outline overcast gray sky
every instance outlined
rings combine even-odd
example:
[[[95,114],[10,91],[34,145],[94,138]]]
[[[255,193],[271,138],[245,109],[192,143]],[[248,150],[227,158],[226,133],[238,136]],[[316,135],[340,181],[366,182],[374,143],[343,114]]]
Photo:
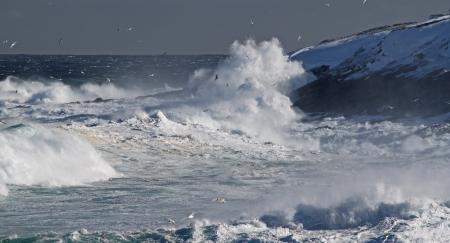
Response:
[[[450,6],[450,0],[368,0],[364,6],[361,0],[0,0],[0,40],[18,41],[14,48],[0,48],[0,53],[70,54],[159,54],[165,52],[172,54],[204,54],[227,53],[230,45],[234,40],[243,40],[249,38],[260,40],[278,37],[287,51],[314,44],[322,40],[345,35],[378,26],[408,21],[418,21],[426,19],[432,13],[447,13]],[[57,44],[60,38],[64,38],[62,45]],[[303,39],[297,41],[299,34]]]

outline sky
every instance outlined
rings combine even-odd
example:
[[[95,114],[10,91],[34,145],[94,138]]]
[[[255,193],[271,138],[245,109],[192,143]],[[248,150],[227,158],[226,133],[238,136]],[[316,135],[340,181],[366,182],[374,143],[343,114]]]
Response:
[[[325,39],[331,39],[365,30],[369,28],[395,23],[426,20],[430,14],[447,13],[450,8],[450,0],[368,0],[364,5],[362,0],[0,0],[0,40],[9,42],[0,47],[0,53],[5,54],[21,53],[26,54],[213,54],[226,54],[231,44],[236,40],[242,41],[251,38],[259,41],[277,37],[287,52],[315,44]],[[16,41],[13,49],[9,46]]]

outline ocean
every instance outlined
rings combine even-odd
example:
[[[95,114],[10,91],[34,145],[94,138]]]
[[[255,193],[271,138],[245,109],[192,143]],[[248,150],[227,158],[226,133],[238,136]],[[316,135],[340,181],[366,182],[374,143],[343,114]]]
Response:
[[[288,94],[313,80],[299,62],[290,60],[276,40],[259,43],[249,42],[233,44],[229,55],[172,56],[52,56],[6,55],[0,57],[0,242],[315,242],[444,242],[450,239],[449,167],[450,159],[450,116],[446,114],[430,117],[411,117],[390,119],[382,116],[344,116],[337,114],[305,113],[294,106]]]

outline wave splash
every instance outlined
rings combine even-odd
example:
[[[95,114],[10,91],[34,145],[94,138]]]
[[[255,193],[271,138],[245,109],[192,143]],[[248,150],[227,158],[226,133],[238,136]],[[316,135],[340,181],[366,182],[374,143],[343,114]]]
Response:
[[[4,129],[0,131],[0,168],[0,195],[7,195],[8,191],[7,184],[22,185],[65,186],[80,185],[86,183],[103,180],[119,176],[119,174],[106,162],[101,157],[90,144],[73,135],[61,131],[49,130],[42,127],[23,125],[21,124]]]
[[[377,225],[388,217],[392,217],[401,219],[405,219],[409,216],[408,213],[410,206],[408,202],[394,204],[388,203],[380,203],[376,205],[370,205],[365,199],[356,197],[357,198],[350,198],[341,203],[340,204],[330,208],[323,208],[312,205],[302,204],[298,205],[297,210],[294,216],[294,222],[302,224],[304,229],[311,230],[330,230],[354,228],[367,225]]]
[[[276,39],[259,43],[249,40],[243,43],[234,42],[231,48],[229,57],[217,66],[216,70],[206,69],[200,69],[193,74],[185,91],[190,95],[188,101],[175,108],[173,114],[183,114],[183,118],[194,124],[199,124],[217,129],[222,129],[254,136],[264,140],[280,142],[284,139],[281,131],[301,117],[301,113],[292,107],[292,103],[287,95],[289,91],[299,87],[308,82],[308,77],[300,62],[290,61],[288,56],[284,54],[280,42]]]
[[[0,82],[0,92],[1,100],[5,101],[18,103],[39,104],[51,103],[56,104],[68,103],[70,102],[92,100],[98,98],[108,99],[134,97],[142,94],[142,92],[122,88],[110,83],[95,84],[93,83],[85,83],[79,87],[75,87],[59,82],[44,82],[23,80],[11,76]]]
[[[368,207],[357,198],[343,203],[334,208],[323,208],[319,209],[309,206],[317,211],[317,216],[321,221],[311,227],[305,221],[299,222],[290,222],[281,215],[266,215],[259,219],[242,219],[226,223],[220,223],[203,220],[192,222],[189,226],[178,228],[162,228],[154,230],[145,229],[140,231],[130,232],[90,232],[87,228],[64,234],[46,233],[27,238],[21,238],[16,235],[0,238],[0,240],[10,240],[38,242],[45,241],[110,241],[133,242],[139,241],[198,242],[448,242],[449,232],[450,209],[445,205],[431,201],[422,204],[419,210],[415,209],[408,201],[402,204],[380,204],[374,208]],[[338,214],[342,213],[346,214],[354,209],[357,213],[344,219]],[[339,228],[334,222],[342,223]],[[299,210],[305,210],[305,207],[299,207]],[[328,213],[338,209],[334,214]],[[338,220],[328,220],[334,217]],[[326,230],[331,228],[335,230]]]

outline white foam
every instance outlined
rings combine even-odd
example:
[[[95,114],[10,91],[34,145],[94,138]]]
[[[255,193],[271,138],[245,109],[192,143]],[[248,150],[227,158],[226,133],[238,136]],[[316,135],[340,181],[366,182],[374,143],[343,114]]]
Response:
[[[301,115],[292,108],[292,103],[286,94],[293,88],[299,87],[308,81],[301,63],[289,61],[288,56],[284,55],[282,47],[277,39],[266,41],[257,44],[254,40],[249,40],[244,43],[235,42],[231,47],[231,56],[220,64],[216,70],[201,69],[196,71],[189,82],[188,90],[193,97],[183,107],[178,106],[175,113],[182,116],[190,122],[219,129],[238,130],[246,134],[270,141],[283,141],[284,129]]]
[[[118,87],[111,83],[105,83],[99,84],[87,83],[78,88],[67,85],[61,82],[43,82],[27,80],[22,80],[11,76],[0,82],[0,92],[1,100],[10,102],[38,104],[45,103],[66,103],[70,102],[92,100],[98,98],[108,99],[133,97],[144,94],[142,91],[137,91],[129,90]]]
[[[36,130],[34,135],[28,136],[19,131],[9,130],[0,132],[0,168],[0,195],[7,195],[8,191],[6,184],[23,185],[66,186],[80,185],[86,183],[103,180],[120,175],[106,162],[102,158],[91,145],[74,135],[61,131],[51,130],[41,127],[32,126]]]

